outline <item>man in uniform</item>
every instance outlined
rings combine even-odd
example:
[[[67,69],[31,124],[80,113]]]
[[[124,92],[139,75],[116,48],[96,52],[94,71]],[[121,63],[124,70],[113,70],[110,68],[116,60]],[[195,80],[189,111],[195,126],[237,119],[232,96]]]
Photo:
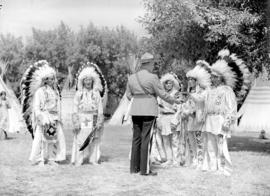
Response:
[[[136,73],[131,75],[128,80],[126,94],[128,99],[131,100],[131,105],[129,113],[132,117],[133,127],[133,134],[132,147],[130,169],[130,173],[136,173],[140,172],[142,176],[143,175],[157,175],[157,173],[151,171],[149,157],[151,148],[151,144],[152,130],[155,119],[158,115],[158,107],[157,96],[166,101],[172,104],[181,102],[179,101],[165,92],[157,76],[153,73],[155,66],[155,60],[153,55],[149,53],[145,53],[141,58],[141,66],[140,70]]]

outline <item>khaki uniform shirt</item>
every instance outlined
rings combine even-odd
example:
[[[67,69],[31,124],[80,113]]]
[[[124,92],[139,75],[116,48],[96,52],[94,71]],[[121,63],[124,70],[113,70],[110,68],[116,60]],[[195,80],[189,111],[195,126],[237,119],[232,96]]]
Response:
[[[158,116],[158,106],[157,97],[159,97],[169,103],[172,104],[174,103],[174,98],[167,94],[163,88],[163,87],[158,78],[157,75],[153,74],[146,70],[140,70],[140,71],[136,73],[131,75],[128,80],[126,94],[129,100],[133,99],[133,100],[129,114],[132,116]],[[139,83],[135,74],[137,74],[138,77],[140,81],[141,85]],[[142,89],[141,84],[145,90],[145,91]]]

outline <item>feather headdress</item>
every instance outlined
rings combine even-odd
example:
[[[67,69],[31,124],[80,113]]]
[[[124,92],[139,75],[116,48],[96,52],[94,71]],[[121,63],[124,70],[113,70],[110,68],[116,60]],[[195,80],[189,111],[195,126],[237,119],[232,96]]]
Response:
[[[246,92],[248,88],[250,81],[249,79],[250,73],[245,63],[234,54],[230,54],[230,51],[226,49],[219,51],[218,56],[219,58],[211,67],[212,72],[216,73],[224,78],[226,85],[230,86],[234,91],[237,97],[239,97],[243,96]]]
[[[34,137],[33,133],[32,118],[31,119],[32,113],[32,108],[33,98],[36,91],[42,84],[44,79],[51,76],[56,77],[56,73],[54,69],[53,68],[49,66],[48,62],[45,60],[41,60],[31,65],[30,65],[23,75],[20,86],[21,86],[21,95],[22,109],[23,117],[25,120],[27,127],[28,130],[32,136],[32,138]],[[60,95],[59,87],[57,86],[55,87],[59,89],[57,89]]]
[[[99,92],[103,102],[103,107],[105,108],[107,101],[108,92],[107,85],[105,78],[100,69],[97,65],[93,63],[87,62],[87,63],[82,65],[78,71],[77,75],[76,76],[76,90],[82,90],[83,88],[83,80],[86,78],[92,78],[94,82],[93,87],[93,89],[98,91]]]
[[[196,63],[196,66],[191,70],[187,72],[186,76],[188,77],[195,78],[198,85],[204,88],[209,87],[210,87],[211,83],[211,70],[209,65],[206,61],[202,60],[198,60]]]
[[[171,72],[169,73],[167,73],[162,76],[160,80],[160,82],[164,85],[165,82],[169,80],[173,82],[174,83],[174,87],[173,88],[177,90],[181,89],[180,88],[179,84],[179,80],[176,74],[175,74]]]

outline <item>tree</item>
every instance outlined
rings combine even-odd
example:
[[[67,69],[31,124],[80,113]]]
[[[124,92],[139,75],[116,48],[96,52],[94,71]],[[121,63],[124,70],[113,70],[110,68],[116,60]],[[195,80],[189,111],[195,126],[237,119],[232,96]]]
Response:
[[[56,69],[58,73],[57,75],[60,82],[63,82],[68,75],[67,73],[75,75],[80,66],[88,61],[96,63],[102,70],[108,83],[109,93],[117,97],[121,97],[124,92],[127,79],[128,69],[126,57],[132,54],[136,54],[138,50],[137,38],[134,34],[124,27],[122,26],[110,29],[108,27],[98,28],[91,23],[86,27],[82,27],[78,33],[74,33],[63,21],[56,28],[49,30],[42,30],[35,28],[32,29],[32,35],[23,43],[21,38],[15,38],[14,36],[10,35],[5,36],[1,35],[0,46],[0,60],[9,62],[9,77],[19,85],[19,81],[22,75],[28,66],[36,61],[45,59]],[[70,74],[68,78],[72,78]]]
[[[268,53],[269,49],[267,45],[269,34],[269,27],[267,24],[267,0],[258,1],[254,0],[225,0],[215,1],[211,0],[206,3],[207,7],[198,8],[200,16],[205,20],[209,30],[206,35],[206,40],[211,43],[226,47],[237,54],[244,59],[248,66],[252,69],[261,70],[264,65],[269,63]],[[215,51],[220,50],[219,46]]]
[[[131,53],[137,53],[138,48],[137,39],[135,35],[131,32],[122,26],[118,27],[114,29],[110,29],[106,27],[99,29],[91,23],[85,28],[82,27],[78,34],[76,39],[75,58],[74,62],[78,62],[74,65],[76,71],[81,66],[80,62],[90,61],[96,63],[100,67],[104,74],[106,78],[108,83],[109,93],[115,95],[113,96],[121,97],[125,91],[125,87],[127,78],[128,69],[126,57]]]
[[[24,46],[23,45],[22,38],[20,37],[17,38],[10,34],[6,34],[8,35],[0,35],[0,61],[6,64],[6,68],[5,81],[6,82],[12,87],[16,94],[18,94],[18,83],[21,77],[21,71],[20,67],[23,62],[23,50]]]
[[[64,73],[68,73],[68,65],[71,64],[69,56],[71,53],[70,49],[74,44],[74,35],[68,26],[61,22],[59,26],[56,29],[47,31],[40,30],[33,28],[32,31],[32,38],[29,39],[26,47],[25,54],[26,58],[29,62],[33,62],[38,60],[45,59],[51,64],[51,66],[55,67],[57,71]]]
[[[139,20],[146,28],[152,37],[149,40],[149,44],[152,44],[152,48],[165,59],[165,67],[169,65],[168,61],[173,58],[182,59],[193,62],[199,59],[205,59],[212,63],[216,57],[217,53],[220,49],[227,48],[234,52],[244,59],[249,67],[259,69],[260,65],[268,63],[267,50],[267,37],[269,33],[269,28],[266,21],[266,0],[259,1],[241,0],[185,0],[181,1],[173,0],[164,1],[160,0],[145,0],[146,14]]]

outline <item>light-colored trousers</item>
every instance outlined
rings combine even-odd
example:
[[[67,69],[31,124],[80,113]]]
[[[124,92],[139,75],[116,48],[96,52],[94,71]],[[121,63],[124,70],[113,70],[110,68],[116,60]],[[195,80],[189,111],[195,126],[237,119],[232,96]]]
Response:
[[[212,171],[221,170],[225,170],[230,173],[231,173],[232,169],[232,164],[228,149],[227,140],[226,136],[220,135],[215,135],[211,133],[207,132],[203,132],[203,145],[204,149],[203,154],[203,170],[208,170]]]
[[[89,163],[97,164],[99,162],[101,155],[100,147],[101,145],[102,129],[100,129],[96,135],[95,133],[95,137],[93,140],[83,151],[79,151],[80,145],[77,141],[77,135],[74,136],[73,144],[72,149],[71,163],[78,165],[82,165],[85,158],[89,160]]]
[[[179,150],[180,146],[180,132],[178,131],[173,131],[172,135],[171,136],[171,141],[172,155],[172,159],[174,163],[180,163],[180,148]]]
[[[202,140],[201,131],[187,131],[186,140],[186,164],[189,165],[201,166],[203,163],[203,157]]]
[[[153,134],[151,154],[151,160],[152,162],[165,160],[166,159],[166,155],[163,143],[161,134],[159,130],[156,130],[154,134]]]
[[[160,132],[161,131],[156,131],[154,134],[153,139],[153,143],[151,157],[155,160],[161,161],[162,160],[172,160],[175,164],[176,162],[178,163],[180,162],[180,158],[179,149],[180,141],[179,136],[180,138],[180,132],[178,131],[173,131],[173,133],[164,137],[168,137],[168,143],[164,143],[163,137]]]
[[[52,161],[62,161],[66,159],[66,146],[65,139],[62,127],[59,123],[57,126],[57,140],[55,143],[46,141],[42,132],[42,128],[39,126],[37,126],[34,136],[34,139],[32,144],[32,148],[29,160],[33,162],[33,163],[44,162],[46,159]]]
[[[185,164],[189,166],[189,165],[196,164],[196,143],[195,132],[193,131],[188,131],[187,130],[186,135],[187,133],[186,138],[185,160]]]

